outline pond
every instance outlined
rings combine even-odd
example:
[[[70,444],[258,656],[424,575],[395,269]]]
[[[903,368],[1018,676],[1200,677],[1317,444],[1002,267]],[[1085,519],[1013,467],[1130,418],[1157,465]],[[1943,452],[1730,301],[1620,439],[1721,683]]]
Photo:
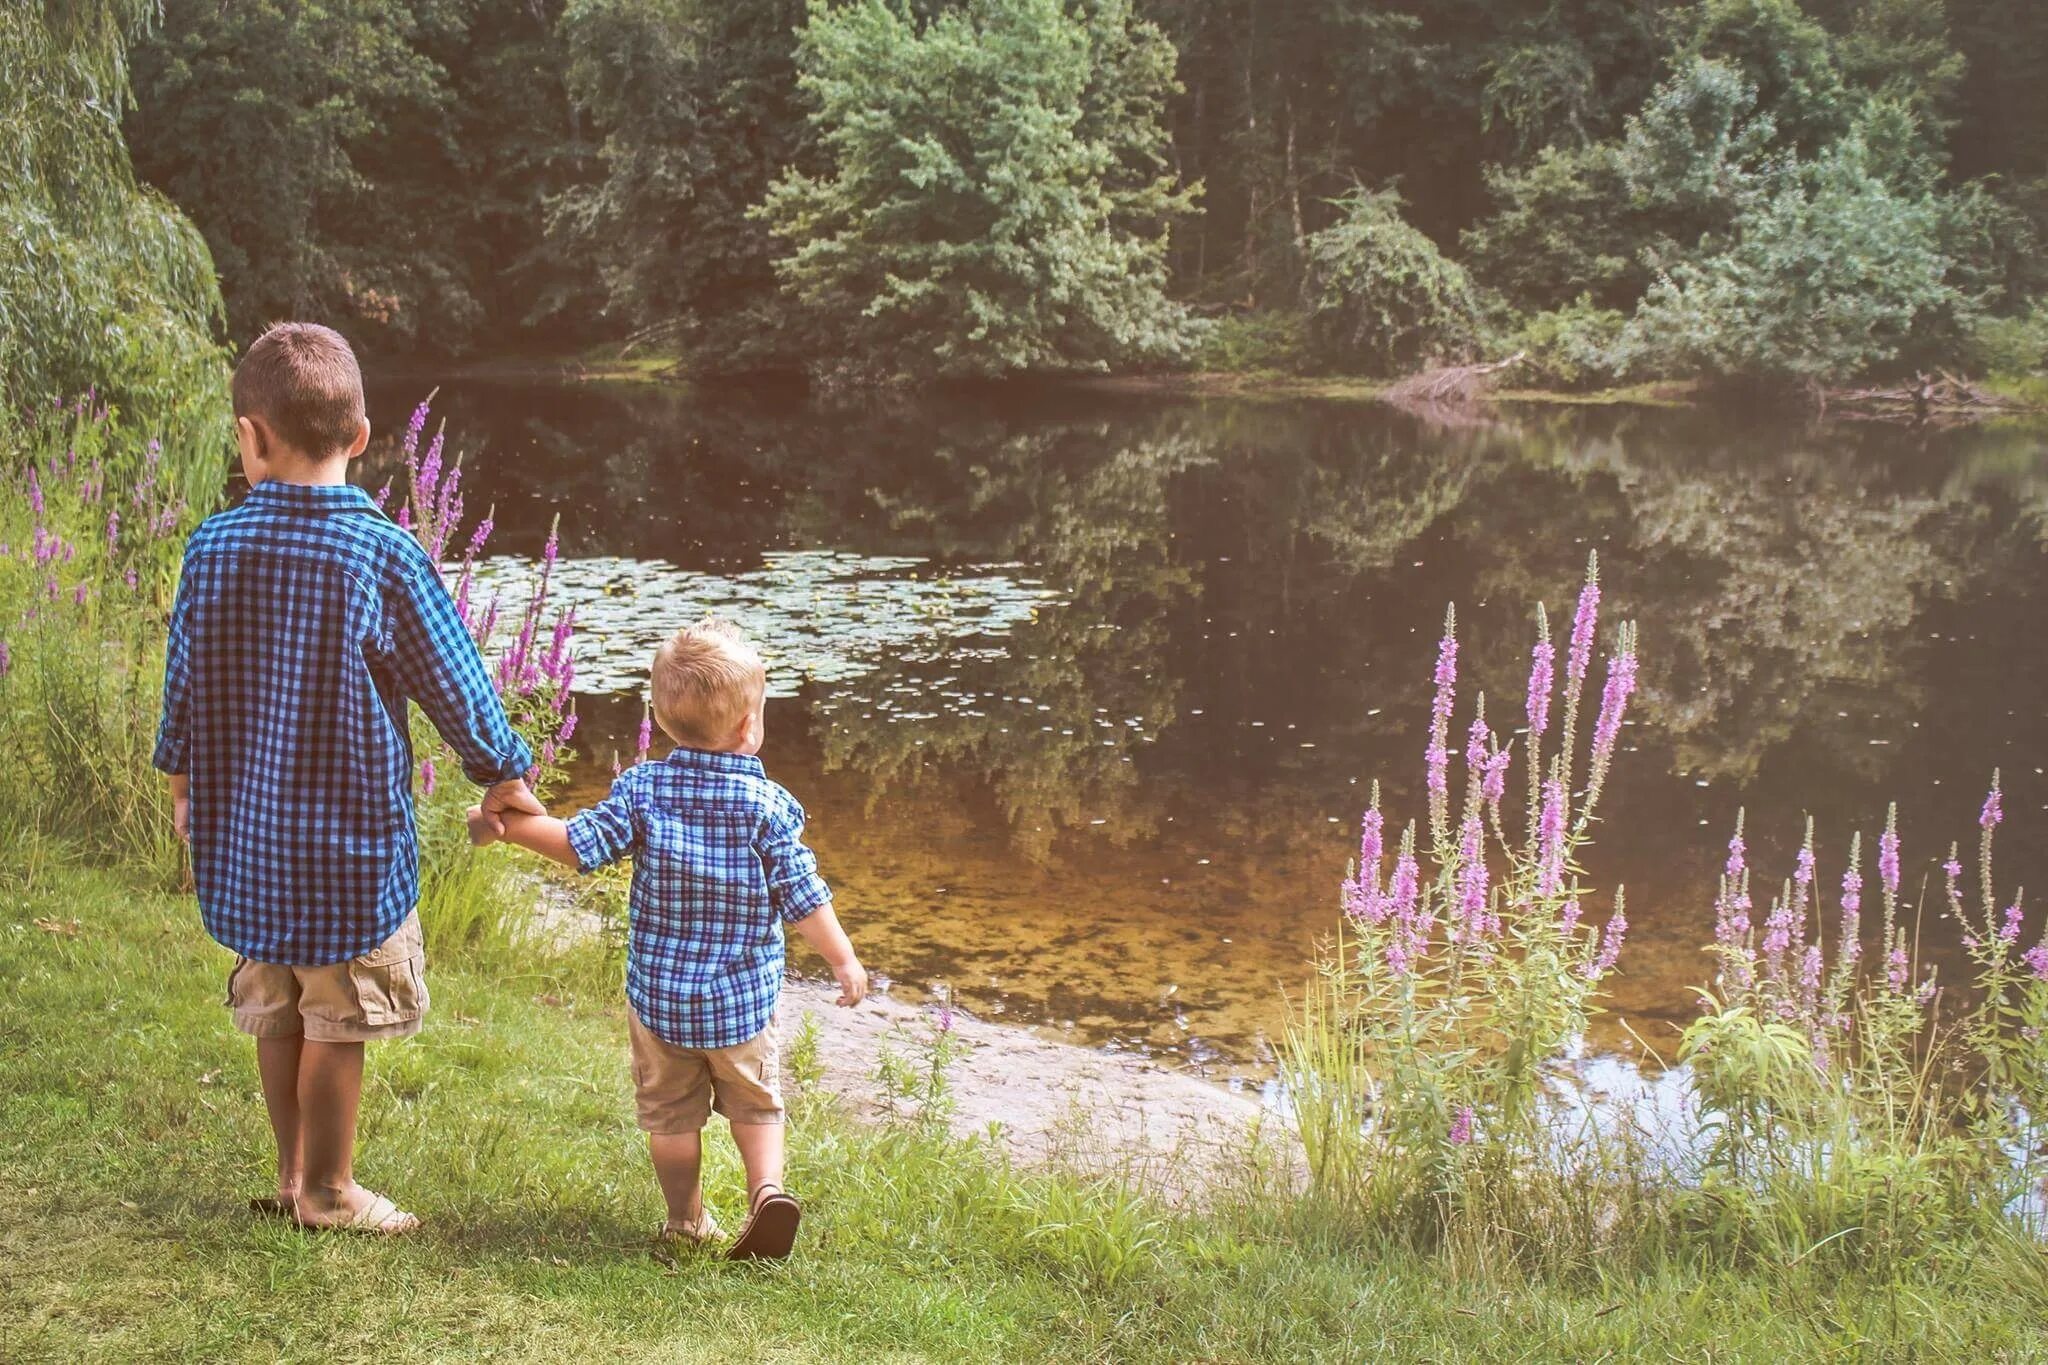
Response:
[[[707,610],[733,614],[771,655],[766,765],[810,810],[810,835],[866,962],[910,998],[945,988],[968,1010],[1226,1077],[1261,1077],[1317,939],[1329,934],[1371,780],[1401,817],[1420,815],[1430,670],[1446,603],[1457,601],[1468,681],[1518,718],[1535,603],[1568,614],[1589,550],[1599,551],[1608,616],[1641,624],[1642,684],[1587,864],[1594,885],[1627,884],[1632,931],[1595,1048],[1669,1050],[1709,978],[1715,874],[1738,808],[1745,808],[1760,890],[1787,874],[1807,816],[1817,824],[1823,882],[1837,882],[1852,830],[1872,848],[1889,800],[1900,802],[1909,894],[1935,902],[1949,840],[1969,841],[1990,771],[2004,772],[2001,880],[2048,887],[2048,577],[2048,428],[2016,426],[1942,432],[1736,413],[1524,406],[1447,428],[1375,406],[1007,390],[849,410],[791,394],[447,383],[435,403],[467,465],[470,508],[495,505],[498,551],[531,559],[558,515],[568,584],[584,603],[581,756],[562,808],[601,795],[616,751],[630,760],[651,644]],[[372,418],[387,432],[438,381],[419,375],[375,385]],[[1922,953],[1954,972],[1956,931],[1930,910]]]

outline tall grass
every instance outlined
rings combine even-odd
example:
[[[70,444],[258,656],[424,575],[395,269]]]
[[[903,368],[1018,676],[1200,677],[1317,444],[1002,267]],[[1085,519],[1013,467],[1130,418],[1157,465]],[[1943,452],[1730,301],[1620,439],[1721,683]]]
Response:
[[[1941,1254],[1959,1238],[2041,1238],[2048,1221],[2048,938],[2022,951],[2022,904],[1994,886],[1992,842],[2004,815],[1996,776],[1983,808],[1973,887],[1953,846],[1944,865],[1944,907],[1971,957],[1972,978],[1949,990],[1914,962],[1902,916],[1896,811],[1878,839],[1878,923],[1865,935],[1860,838],[1852,842],[1833,908],[1825,907],[1812,830],[1761,925],[1752,923],[1751,874],[1739,819],[1712,916],[1719,977],[1678,1051],[1683,1081],[1677,1134],[1644,1131],[1631,1115],[1572,1101],[1563,1060],[1600,1002],[1626,928],[1619,886],[1604,930],[1588,928],[1581,909],[1596,894],[1579,864],[1635,677],[1633,630],[1617,631],[1597,709],[1587,704],[1600,592],[1589,573],[1558,688],[1557,660],[1539,607],[1522,744],[1526,797],[1518,821],[1503,812],[1511,757],[1476,702],[1464,749],[1464,802],[1452,820],[1450,747],[1459,649],[1452,616],[1439,647],[1427,766],[1427,830],[1408,822],[1390,858],[1377,784],[1363,822],[1359,863],[1344,888],[1345,915],[1286,1037],[1282,1066],[1310,1161],[1310,1202],[1357,1236],[1437,1249],[1497,1271],[1504,1262],[1556,1274],[1639,1257],[1897,1265]],[[1575,774],[1582,705],[1594,718],[1582,773]],[[1553,696],[1562,718],[1550,749]]]
[[[11,458],[0,462],[0,763],[8,774],[10,822],[17,834],[88,839],[96,856],[137,865],[161,881],[175,876],[179,861],[162,783],[150,769],[161,683],[164,631],[184,536],[217,490],[189,491],[177,460],[115,420],[106,408],[89,399],[36,411],[0,429]]]

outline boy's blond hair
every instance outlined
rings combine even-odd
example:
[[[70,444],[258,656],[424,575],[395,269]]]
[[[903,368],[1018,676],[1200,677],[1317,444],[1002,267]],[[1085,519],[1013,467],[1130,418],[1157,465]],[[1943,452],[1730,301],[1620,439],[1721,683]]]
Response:
[[[699,748],[720,745],[731,739],[747,716],[761,705],[765,692],[765,666],[760,655],[734,623],[716,618],[707,618],[680,630],[661,646],[652,665],[652,713],[664,732],[680,744]]]
[[[303,455],[320,460],[352,445],[366,413],[360,368],[349,343],[335,330],[318,324],[290,322],[275,324],[253,343],[235,370],[232,382],[233,411],[236,418],[260,418],[281,442]]]

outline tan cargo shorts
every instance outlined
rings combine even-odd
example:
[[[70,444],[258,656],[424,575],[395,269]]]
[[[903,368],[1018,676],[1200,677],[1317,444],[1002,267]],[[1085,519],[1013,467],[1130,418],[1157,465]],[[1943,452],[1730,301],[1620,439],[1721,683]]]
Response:
[[[424,974],[424,951],[421,927],[416,910],[388,939],[361,956],[339,963],[315,967],[268,963],[238,957],[228,977],[226,1000],[238,1030],[258,1038],[303,1035],[308,1041],[341,1043],[403,1038],[419,1032],[429,1000]]]
[[[786,1113],[779,1089],[779,1051],[774,1021],[753,1038],[735,1046],[712,1049],[685,1048],[667,1042],[647,1028],[630,1008],[628,1012],[638,1125],[650,1134],[683,1134],[701,1131],[714,1109],[735,1124],[782,1124]]]

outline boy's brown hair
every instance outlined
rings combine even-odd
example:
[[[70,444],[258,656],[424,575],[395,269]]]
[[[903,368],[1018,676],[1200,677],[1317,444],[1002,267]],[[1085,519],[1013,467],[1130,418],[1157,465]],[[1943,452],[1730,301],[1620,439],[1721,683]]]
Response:
[[[253,343],[235,370],[232,383],[233,410],[236,418],[260,418],[280,441],[302,455],[324,458],[352,444],[366,415],[360,368],[348,343],[336,330],[316,324],[292,322],[275,324]]]
[[[760,655],[733,623],[708,617],[675,633],[657,652],[652,669],[652,704],[655,720],[671,738],[688,747],[708,747],[730,740],[747,716],[761,704],[765,691],[765,668]]]

